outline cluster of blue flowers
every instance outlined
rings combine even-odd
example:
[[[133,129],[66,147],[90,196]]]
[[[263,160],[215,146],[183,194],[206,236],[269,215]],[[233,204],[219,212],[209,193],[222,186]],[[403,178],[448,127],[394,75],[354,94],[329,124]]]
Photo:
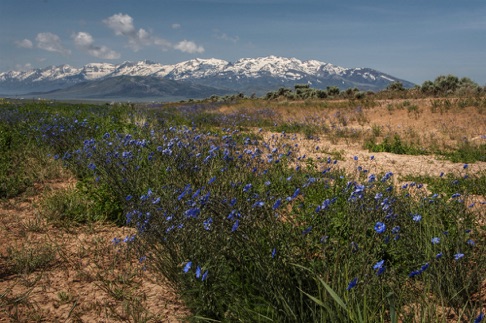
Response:
[[[373,174],[359,166],[357,178],[350,181],[333,167],[338,162],[328,157],[312,159],[300,151],[298,136],[283,132],[270,136],[267,140],[226,127],[205,132],[184,126],[148,129],[146,125],[141,125],[130,134],[111,131],[97,137],[88,135],[77,148],[59,154],[65,162],[84,168],[83,176],[99,179],[96,185],[106,185],[112,189],[122,208],[126,224],[137,228],[137,235],[113,240],[114,245],[146,239],[152,243],[156,242],[171,250],[180,275],[209,288],[201,282],[223,279],[220,258],[229,263],[227,268],[240,268],[248,259],[271,263],[261,268],[277,268],[288,263],[288,257],[296,256],[325,271],[327,253],[346,253],[352,240],[350,253],[358,259],[365,259],[366,274],[350,269],[347,291],[364,288],[373,280],[384,282],[397,272],[394,251],[403,249],[402,240],[410,241],[430,219],[426,206],[445,201],[440,195],[424,197],[419,207],[407,209],[406,205],[412,199],[406,194],[409,189],[420,189],[422,185],[411,182],[403,185],[397,190],[392,182],[393,173]],[[434,230],[430,236],[416,235],[425,240],[427,246],[434,254],[418,251],[416,263],[400,269],[402,279],[424,279],[436,268],[435,263],[439,261],[461,261],[477,243],[469,238],[462,249],[452,251],[446,248],[449,240]],[[234,256],[231,250],[253,243],[254,238],[262,239],[257,255]],[[53,137],[63,128],[55,127],[42,130]],[[90,122],[82,120],[77,123],[76,128],[91,128]],[[455,205],[464,197],[458,193],[450,196]],[[211,254],[212,242],[219,247],[218,254]],[[321,154],[322,149],[314,145],[316,153]],[[259,222],[268,226],[261,229]],[[362,158],[355,156],[356,164]],[[256,236],[256,232],[267,236]],[[186,260],[181,266],[181,258]]]

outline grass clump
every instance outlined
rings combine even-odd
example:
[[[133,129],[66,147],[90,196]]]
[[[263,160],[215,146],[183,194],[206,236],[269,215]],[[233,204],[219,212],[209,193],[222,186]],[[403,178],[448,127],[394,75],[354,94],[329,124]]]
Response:
[[[392,139],[388,136],[385,137],[381,143],[377,143],[375,137],[373,137],[367,140],[364,145],[364,148],[369,150],[371,152],[387,152],[396,154],[419,155],[428,154],[428,152],[422,148],[412,144],[405,143],[398,134],[395,134]]]
[[[478,161],[482,161],[482,162],[486,161],[486,144],[474,145],[467,141],[466,141],[459,144],[457,148],[450,151],[442,151],[438,153],[444,157],[444,158],[453,162],[466,163],[473,163]]]
[[[8,248],[6,259],[7,268],[9,268],[8,272],[15,274],[29,274],[35,271],[44,269],[50,266],[56,258],[56,252],[55,248],[47,244],[45,244],[34,247]]]

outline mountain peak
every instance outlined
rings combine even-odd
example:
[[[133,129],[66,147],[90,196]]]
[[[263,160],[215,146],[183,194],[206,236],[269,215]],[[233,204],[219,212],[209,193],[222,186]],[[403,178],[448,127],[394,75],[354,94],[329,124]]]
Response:
[[[407,87],[413,86],[413,84],[375,70],[367,68],[346,68],[315,60],[302,61],[293,57],[289,58],[273,55],[263,57],[251,58],[242,58],[232,62],[214,58],[197,58],[170,65],[165,65],[148,60],[134,61],[126,61],[120,64],[100,63],[90,63],[80,68],[75,68],[67,64],[26,71],[13,71],[0,73],[0,93],[22,92],[61,88],[85,81],[91,81],[120,76],[139,76],[178,81],[184,81],[248,93],[271,91],[283,86],[293,87],[296,83],[306,83],[311,84],[315,87],[337,86],[341,88],[357,87],[363,90],[379,90],[384,88],[391,82],[400,81]]]

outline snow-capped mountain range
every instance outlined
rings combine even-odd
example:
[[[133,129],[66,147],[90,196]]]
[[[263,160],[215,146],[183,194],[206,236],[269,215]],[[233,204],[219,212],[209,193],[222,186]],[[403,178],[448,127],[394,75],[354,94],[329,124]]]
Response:
[[[98,63],[91,63],[79,68],[68,65],[52,66],[41,69],[34,69],[26,71],[11,71],[0,73],[0,93],[7,94],[22,94],[30,92],[50,91],[67,88],[80,83],[98,81],[120,76],[147,77],[197,84],[237,92],[262,94],[283,87],[292,87],[296,84],[302,84],[306,83],[316,88],[325,88],[329,86],[337,86],[343,89],[354,87],[364,90],[379,90],[385,88],[390,82],[401,81],[406,88],[414,85],[411,83],[369,68],[346,68],[314,60],[302,61],[298,59],[272,56],[257,58],[245,58],[232,62],[219,59],[201,59],[197,58],[172,65],[165,65],[151,61],[125,62],[120,64]]]

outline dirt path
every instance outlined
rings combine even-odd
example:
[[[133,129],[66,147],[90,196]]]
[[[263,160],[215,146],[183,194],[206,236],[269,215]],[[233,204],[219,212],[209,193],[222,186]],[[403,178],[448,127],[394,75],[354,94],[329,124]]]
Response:
[[[351,173],[355,172],[359,166],[363,169],[375,174],[388,172],[392,172],[399,177],[404,177],[409,175],[418,176],[438,176],[442,173],[445,175],[450,173],[459,176],[468,173],[472,174],[486,171],[486,162],[477,162],[467,165],[466,170],[463,163],[456,163],[446,160],[442,160],[433,155],[401,155],[383,152],[372,153],[363,149],[361,143],[351,143],[347,144],[339,143],[332,143],[328,140],[324,138],[308,139],[303,135],[297,134],[284,135],[280,133],[274,133],[270,132],[264,133],[259,132],[263,137],[263,141],[271,144],[277,142],[281,144],[284,142],[292,146],[294,151],[297,151],[298,157],[306,157],[303,160],[311,158],[316,161],[325,161],[330,157],[337,160],[335,167],[346,170]]]
[[[126,252],[126,246],[122,244],[115,246],[111,240],[115,237],[122,238],[132,233],[129,229],[106,225],[89,225],[73,227],[57,228],[45,222],[39,214],[35,205],[46,191],[66,189],[69,183],[49,183],[42,193],[1,202],[0,207],[0,322],[118,322],[122,321],[179,322],[188,313],[174,291],[165,283],[158,280],[143,269],[143,264]]]

